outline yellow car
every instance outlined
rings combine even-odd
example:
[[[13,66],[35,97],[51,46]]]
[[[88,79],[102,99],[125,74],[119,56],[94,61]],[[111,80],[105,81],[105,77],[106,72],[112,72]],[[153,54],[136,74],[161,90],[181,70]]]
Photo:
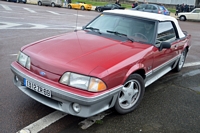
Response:
[[[76,9],[87,10],[91,10],[92,9],[92,5],[90,4],[88,4],[76,2],[77,3],[69,3],[68,6],[69,9]]]

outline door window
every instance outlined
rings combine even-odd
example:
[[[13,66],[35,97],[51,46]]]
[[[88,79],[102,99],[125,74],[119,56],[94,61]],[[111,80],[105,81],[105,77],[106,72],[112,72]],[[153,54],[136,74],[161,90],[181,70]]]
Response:
[[[172,24],[172,22],[159,22],[158,27],[157,36],[156,43],[158,46],[161,42],[165,41],[163,42],[171,42],[176,40],[176,34],[174,28]]]

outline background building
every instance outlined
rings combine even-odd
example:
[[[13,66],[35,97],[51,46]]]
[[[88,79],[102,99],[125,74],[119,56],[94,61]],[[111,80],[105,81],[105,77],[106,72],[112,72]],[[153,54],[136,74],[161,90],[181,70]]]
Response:
[[[164,4],[175,5],[180,4],[184,4],[182,3],[189,5],[200,6],[200,0],[137,0],[135,1],[142,2],[155,3]],[[131,0],[133,1],[135,0]]]

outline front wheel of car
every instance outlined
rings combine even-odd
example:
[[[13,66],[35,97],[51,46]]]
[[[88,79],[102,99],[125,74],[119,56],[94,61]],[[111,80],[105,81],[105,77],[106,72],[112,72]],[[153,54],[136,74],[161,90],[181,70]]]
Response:
[[[115,109],[118,113],[123,114],[124,114],[128,113],[132,111],[138,106],[142,99],[145,91],[144,82],[144,81],[141,75],[137,74],[131,74],[123,86],[122,90],[119,92],[117,100],[115,104]]]
[[[85,10],[85,7],[83,6],[81,6],[81,10]]]
[[[40,0],[38,3],[39,6],[42,6],[42,2]]]
[[[101,12],[101,8],[97,8],[97,11],[100,12]]]
[[[182,15],[181,17],[180,15],[180,20],[183,21],[187,20],[186,19],[186,17]]]
[[[181,55],[177,64],[175,68],[174,67],[174,71],[179,72],[182,68],[185,62],[186,57],[187,53],[187,49],[185,49],[181,54]]]
[[[9,0],[5,0],[8,2],[9,2]]]
[[[15,1],[18,3],[19,3],[19,0]]]

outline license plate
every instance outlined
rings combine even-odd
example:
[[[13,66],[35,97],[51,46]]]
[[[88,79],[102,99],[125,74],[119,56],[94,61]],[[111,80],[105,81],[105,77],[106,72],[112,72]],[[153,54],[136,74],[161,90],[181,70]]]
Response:
[[[47,89],[41,87],[37,85],[36,84],[29,81],[24,78],[24,86],[25,86],[43,95],[49,97],[51,97],[51,91]]]

